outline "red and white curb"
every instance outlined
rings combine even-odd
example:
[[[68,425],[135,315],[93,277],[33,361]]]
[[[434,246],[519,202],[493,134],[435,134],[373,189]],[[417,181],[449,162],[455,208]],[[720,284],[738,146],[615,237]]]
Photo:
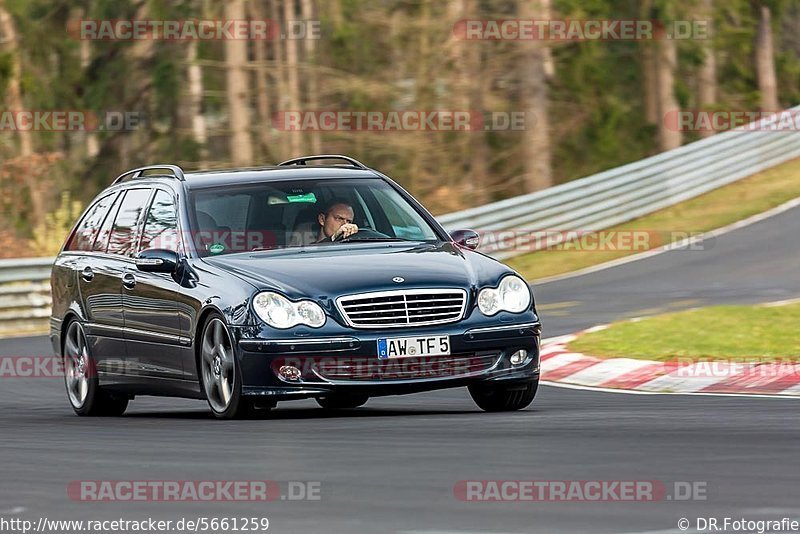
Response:
[[[541,349],[541,381],[565,385],[614,390],[625,390],[646,393],[727,394],[738,394],[800,397],[800,363],[783,362],[769,363],[681,361],[660,362],[626,358],[599,358],[568,350],[568,344],[577,338],[579,334],[545,340]],[[589,332],[607,327],[601,326],[584,331]]]

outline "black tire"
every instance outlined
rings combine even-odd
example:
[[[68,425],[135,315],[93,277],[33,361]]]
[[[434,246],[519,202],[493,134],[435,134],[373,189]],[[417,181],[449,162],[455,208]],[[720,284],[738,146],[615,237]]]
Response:
[[[97,374],[95,362],[91,356],[83,326],[78,320],[73,319],[67,325],[62,343],[62,359],[65,375],[65,384],[68,400],[74,412],[80,416],[120,416],[125,412],[129,401],[127,397],[114,395],[100,387]]]
[[[221,314],[213,313],[207,318],[198,341],[199,347],[198,373],[202,390],[213,414],[217,419],[235,419],[251,417],[255,411],[253,404],[242,395],[242,381],[240,368],[234,345],[226,324]]]
[[[323,408],[327,410],[338,410],[353,409],[364,405],[368,401],[369,397],[364,395],[332,395],[332,396],[316,398],[316,402]]]
[[[526,408],[534,399],[537,393],[539,380],[538,378],[525,384],[516,384],[507,386],[501,385],[479,384],[469,386],[469,393],[476,404],[483,410],[489,412],[497,412],[514,411]]]

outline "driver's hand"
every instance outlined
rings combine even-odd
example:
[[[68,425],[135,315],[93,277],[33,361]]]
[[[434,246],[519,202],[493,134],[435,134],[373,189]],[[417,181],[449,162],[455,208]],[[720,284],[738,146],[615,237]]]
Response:
[[[358,232],[359,229],[358,226],[352,223],[346,223],[339,228],[330,239],[333,241],[340,237],[343,239],[347,238],[354,234]]]

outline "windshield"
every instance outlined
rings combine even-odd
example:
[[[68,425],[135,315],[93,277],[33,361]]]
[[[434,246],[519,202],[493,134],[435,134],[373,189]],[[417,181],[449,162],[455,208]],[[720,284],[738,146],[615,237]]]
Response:
[[[193,191],[190,197],[190,208],[196,247],[200,255],[217,255],[258,250],[267,250],[361,242],[426,241],[439,241],[436,232],[405,198],[386,181],[377,179],[307,180],[263,183],[256,185],[233,186],[227,185]]]

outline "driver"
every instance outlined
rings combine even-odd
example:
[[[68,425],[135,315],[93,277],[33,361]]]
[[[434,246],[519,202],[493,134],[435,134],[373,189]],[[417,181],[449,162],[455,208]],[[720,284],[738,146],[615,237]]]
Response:
[[[320,227],[316,242],[319,243],[328,240],[333,241],[341,236],[342,239],[347,238],[359,231],[358,225],[353,224],[354,215],[354,211],[352,207],[347,201],[340,199],[334,199],[329,202],[324,210],[318,214],[318,220]]]

